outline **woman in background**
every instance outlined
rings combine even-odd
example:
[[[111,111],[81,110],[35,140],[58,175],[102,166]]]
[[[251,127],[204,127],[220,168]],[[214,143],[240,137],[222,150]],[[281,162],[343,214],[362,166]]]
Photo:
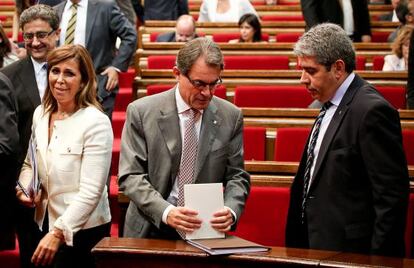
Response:
[[[384,60],[383,71],[402,71],[407,70],[408,63],[408,59],[410,43],[410,39],[412,34],[413,28],[410,26],[404,26],[400,31],[400,32],[395,40],[392,45],[392,53],[394,54],[384,56]]]
[[[53,267],[94,267],[94,261],[91,252],[92,247],[105,236],[109,236],[111,217],[109,207],[106,185],[110,165],[113,140],[112,128],[109,119],[102,111],[96,97],[96,79],[92,61],[86,49],[79,45],[71,45],[58,48],[51,52],[47,58],[49,83],[42,104],[35,110],[33,118],[31,146],[35,154],[37,165],[30,159],[31,151],[30,144],[27,156],[22,168],[16,195],[20,202],[28,206],[35,206],[35,220],[41,230],[33,235],[32,262],[35,266],[42,265],[53,265]],[[37,170],[41,188],[36,195],[37,184],[31,184],[33,170]]]
[[[0,68],[4,67],[13,62],[18,60],[19,58],[12,52],[12,48],[11,43],[6,34],[1,24],[0,25]]]
[[[253,14],[249,13],[244,15],[240,18],[240,19],[238,23],[240,31],[240,38],[238,39],[230,40],[229,43],[245,43],[258,42],[262,42],[261,25],[259,20],[257,16]]]
[[[203,0],[200,9],[199,15],[198,22],[238,22],[239,20],[244,14],[251,13],[255,14],[257,17],[257,13],[252,5],[249,0]]]

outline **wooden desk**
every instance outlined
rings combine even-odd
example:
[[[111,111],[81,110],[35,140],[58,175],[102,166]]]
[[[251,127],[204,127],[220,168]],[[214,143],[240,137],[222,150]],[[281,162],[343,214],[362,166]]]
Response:
[[[329,267],[408,267],[414,267],[414,259],[403,259],[375,256],[370,256],[329,251],[296,249],[292,248],[272,247],[269,252],[261,253],[237,254],[226,256],[211,256],[196,248],[189,245],[183,241],[156,240],[146,239],[120,238],[104,238],[93,248],[92,253],[95,256],[98,268],[121,267],[144,267],[148,268],[171,267],[235,267],[295,267],[314,267],[318,266]]]

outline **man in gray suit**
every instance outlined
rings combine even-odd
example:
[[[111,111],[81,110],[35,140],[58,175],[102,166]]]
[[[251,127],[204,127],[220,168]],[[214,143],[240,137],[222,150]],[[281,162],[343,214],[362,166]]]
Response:
[[[69,20],[72,14],[71,9],[72,4],[77,4],[77,18],[74,43],[82,45],[87,49],[91,56],[94,64],[95,70],[98,75],[98,96],[103,106],[105,113],[111,118],[115,99],[118,89],[118,73],[121,71],[126,71],[132,56],[136,48],[137,35],[135,28],[127,19],[114,0],[68,0],[54,7],[57,11],[61,20],[60,25],[62,30],[59,43],[61,45],[65,43],[66,31]],[[120,37],[121,42],[118,51],[115,46],[117,37]]]
[[[196,32],[196,28],[194,18],[190,15],[183,15],[178,18],[178,19],[176,23],[175,31],[173,32],[169,32],[158,35],[156,41],[159,42],[186,42],[191,40],[195,38],[197,38]]]
[[[223,57],[219,47],[212,41],[206,38],[198,38],[186,43],[179,51],[173,72],[178,82],[175,87],[165,92],[136,100],[128,106],[127,117],[122,136],[119,172],[119,188],[131,199],[126,216],[123,236],[132,237],[178,239],[177,231],[192,232],[200,227],[201,223],[196,211],[178,205],[182,188],[180,181],[184,172],[184,159],[188,159],[189,152],[186,148],[187,122],[191,111],[201,115],[195,121],[195,129],[193,134],[197,136],[198,146],[190,147],[196,151],[193,161],[192,183],[211,183],[222,182],[224,187],[224,209],[215,213],[211,222],[212,227],[220,232],[226,232],[235,228],[250,190],[250,176],[244,169],[242,136],[243,122],[242,111],[229,102],[213,96],[214,90],[221,81],[220,75],[223,68]]]

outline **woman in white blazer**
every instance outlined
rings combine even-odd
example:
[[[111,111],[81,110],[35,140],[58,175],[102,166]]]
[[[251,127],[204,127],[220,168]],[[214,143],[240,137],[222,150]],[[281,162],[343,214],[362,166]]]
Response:
[[[410,26],[405,26],[401,28],[401,29],[392,45],[392,54],[384,56],[384,60],[383,71],[406,71],[408,66],[407,64],[408,62],[410,39],[412,34],[413,28]]]
[[[199,13],[198,22],[238,22],[241,16],[248,13],[251,13],[258,16],[257,12],[252,5],[249,0],[203,0]]]
[[[36,165],[32,159],[30,147],[19,178],[19,186],[16,195],[23,204],[35,207],[35,220],[40,230],[32,258],[33,265],[48,265],[52,264],[56,267],[94,267],[94,262],[90,250],[102,237],[109,236],[111,218],[108,201],[106,182],[110,166],[113,137],[112,129],[109,119],[102,111],[96,97],[96,88],[95,75],[92,61],[86,49],[78,45],[71,45],[61,47],[51,52],[48,57],[48,85],[42,104],[34,111],[31,139],[35,153]],[[36,185],[30,183],[36,169],[41,186],[38,195],[34,193]]]

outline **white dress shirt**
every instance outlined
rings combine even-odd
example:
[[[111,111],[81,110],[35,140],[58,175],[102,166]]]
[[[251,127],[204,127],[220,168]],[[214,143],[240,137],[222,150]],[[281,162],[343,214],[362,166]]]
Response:
[[[356,74],[351,73],[344,81],[340,86],[336,92],[334,96],[330,101],[332,104],[329,109],[328,108],[322,120],[320,127],[319,133],[314,150],[314,159],[311,167],[310,176],[310,180],[309,185],[311,185],[313,177],[314,169],[318,158],[318,154],[326,131],[339,105],[349,86],[353,80]],[[312,130],[312,135],[314,130]]]
[[[342,9],[343,13],[343,25],[344,29],[348,35],[353,35],[354,31],[354,27],[353,10],[351,2],[351,0],[341,0]]]
[[[77,11],[77,15],[75,33],[74,44],[78,44],[86,47],[86,42],[85,38],[86,36],[86,25],[88,2],[87,0],[80,0],[78,4]],[[68,0],[66,4],[63,12],[61,21],[60,26],[61,30],[60,37],[60,43],[61,45],[65,43],[66,32],[69,21],[72,15],[71,7],[73,3],[69,0]]]

